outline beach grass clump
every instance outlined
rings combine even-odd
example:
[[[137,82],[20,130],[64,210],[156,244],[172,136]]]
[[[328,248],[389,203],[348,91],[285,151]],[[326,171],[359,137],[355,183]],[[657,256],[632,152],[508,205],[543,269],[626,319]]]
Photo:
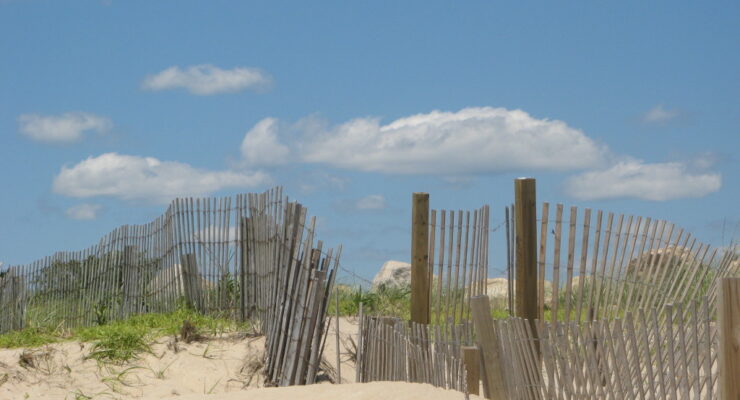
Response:
[[[214,336],[227,333],[245,331],[249,328],[248,323],[240,323],[227,318],[211,315],[205,315],[186,307],[182,307],[173,312],[141,314],[103,324],[72,329],[64,329],[60,326],[34,326],[0,335],[0,348],[33,348],[52,343],[68,341],[90,342],[92,346],[89,358],[101,361],[120,363],[135,359],[140,353],[151,352],[151,343],[161,337],[179,335],[185,322],[201,337]]]

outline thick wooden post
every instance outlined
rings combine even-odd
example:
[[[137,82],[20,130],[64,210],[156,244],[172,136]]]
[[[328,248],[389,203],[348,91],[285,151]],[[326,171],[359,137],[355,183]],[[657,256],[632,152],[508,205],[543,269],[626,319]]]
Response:
[[[431,285],[428,261],[429,257],[428,243],[429,229],[429,193],[414,193],[412,204],[412,232],[411,255],[411,321],[423,324],[430,324],[430,301]]]
[[[537,282],[538,278],[537,263],[536,194],[536,183],[534,178],[516,178],[515,183],[515,243],[516,265],[515,304],[516,316],[529,320],[535,337],[537,332],[534,322],[538,317],[538,293]]]
[[[467,390],[469,394],[479,395],[480,383],[480,367],[481,361],[479,348],[475,346],[461,346],[462,359],[465,366]]]
[[[720,298],[718,312],[720,346],[719,355],[720,400],[740,400],[740,278],[724,278],[720,283]]]
[[[477,340],[482,353],[483,367],[482,375],[483,381],[484,394],[486,398],[496,400],[505,400],[509,398],[503,372],[503,367],[501,357],[501,346],[496,329],[495,331],[490,305],[490,299],[486,296],[476,296],[471,298],[471,310],[472,318]]]

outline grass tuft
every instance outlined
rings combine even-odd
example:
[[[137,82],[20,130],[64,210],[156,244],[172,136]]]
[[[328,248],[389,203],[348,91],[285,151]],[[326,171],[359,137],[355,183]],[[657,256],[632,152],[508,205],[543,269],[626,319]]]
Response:
[[[0,348],[33,348],[52,343],[73,340],[92,343],[91,353],[86,358],[118,364],[133,360],[143,353],[151,352],[151,343],[160,337],[180,335],[185,325],[194,340],[208,335],[213,336],[224,333],[246,330],[249,326],[224,318],[204,315],[184,307],[170,313],[157,313],[136,315],[127,319],[100,325],[80,328],[69,331],[65,331],[57,327],[33,327],[0,335]]]
[[[119,327],[113,329],[106,327],[96,332],[98,335],[94,342],[92,349],[86,358],[90,359],[94,359],[100,362],[123,363],[138,358],[138,354],[146,352],[151,353],[148,337],[150,331],[137,327]]]

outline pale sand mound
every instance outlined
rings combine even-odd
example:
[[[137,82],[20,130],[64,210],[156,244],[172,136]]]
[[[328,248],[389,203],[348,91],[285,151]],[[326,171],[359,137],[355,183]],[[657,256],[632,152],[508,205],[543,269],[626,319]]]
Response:
[[[353,318],[340,318],[340,345],[342,385],[323,384],[285,388],[262,388],[264,381],[262,362],[264,355],[264,338],[247,338],[225,337],[187,344],[180,341],[173,347],[173,338],[161,338],[153,346],[153,354],[142,354],[140,359],[121,366],[99,365],[95,360],[85,360],[91,349],[90,343],[67,342],[49,345],[34,349],[0,349],[0,400],[11,399],[71,400],[84,399],[167,399],[171,400],[182,399],[238,400],[247,399],[339,399],[343,400],[364,399],[428,399],[432,400],[463,399],[463,393],[435,388],[429,385],[388,382],[356,384],[351,339],[357,340],[357,320]],[[336,328],[332,317],[324,354],[326,373],[332,381],[336,379]],[[21,354],[30,352],[33,365],[21,362]]]
[[[404,383],[398,382],[373,382],[361,384],[323,385],[315,385],[257,389],[240,392],[217,395],[198,395],[174,397],[170,400],[278,400],[291,400],[295,399],[308,400],[439,400],[461,400],[465,398],[464,393],[436,388],[427,384]],[[481,399],[477,396],[470,395],[470,399]]]
[[[264,338],[219,338],[187,344],[180,342],[173,346],[171,338],[162,338],[152,346],[154,354],[143,354],[140,359],[121,366],[109,365],[100,365],[94,360],[86,360],[85,356],[89,353],[91,345],[74,342],[54,344],[34,349],[0,349],[0,399],[137,399],[145,396],[152,399],[168,398],[181,395],[231,392],[262,386],[264,379],[261,373],[261,364]],[[30,352],[33,365],[19,361],[24,351]]]

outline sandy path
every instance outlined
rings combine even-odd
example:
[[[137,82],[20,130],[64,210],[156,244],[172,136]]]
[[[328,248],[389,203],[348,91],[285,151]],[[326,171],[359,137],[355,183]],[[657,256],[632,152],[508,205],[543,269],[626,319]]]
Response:
[[[340,317],[339,321],[340,333],[340,344],[339,348],[341,364],[341,383],[355,383],[355,364],[350,355],[354,350],[350,342],[351,338],[355,344],[358,342],[358,320],[355,318]],[[337,364],[336,359],[337,350],[336,341],[336,325],[335,320],[332,316],[328,330],[329,333],[324,350],[323,356],[327,363],[335,369]]]
[[[438,400],[462,400],[466,397],[459,392],[437,388],[427,384],[421,384],[394,382],[373,382],[361,384],[319,385],[298,386],[279,388],[264,388],[220,395],[198,395],[177,397],[172,399],[187,400],[290,400],[296,399],[307,400]],[[481,399],[471,394],[470,399],[475,400]]]

